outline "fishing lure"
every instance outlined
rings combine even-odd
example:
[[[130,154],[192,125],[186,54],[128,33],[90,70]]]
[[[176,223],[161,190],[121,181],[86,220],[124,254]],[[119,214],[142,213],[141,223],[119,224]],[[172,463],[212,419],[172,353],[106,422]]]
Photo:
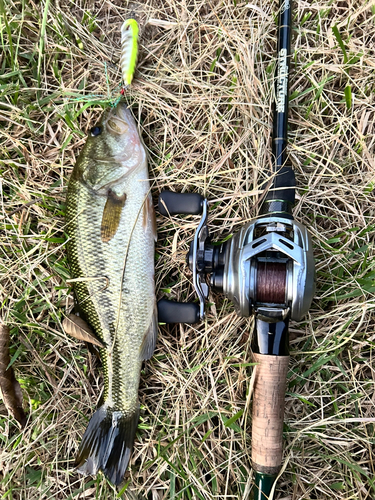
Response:
[[[121,54],[120,63],[124,86],[127,86],[131,84],[134,74],[137,60],[138,48],[138,40],[139,28],[136,20],[132,19],[128,19],[123,24],[121,30]]]

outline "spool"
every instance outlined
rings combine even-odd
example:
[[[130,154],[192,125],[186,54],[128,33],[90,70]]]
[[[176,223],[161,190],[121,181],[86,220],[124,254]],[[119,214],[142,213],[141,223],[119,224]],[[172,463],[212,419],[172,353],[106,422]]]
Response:
[[[258,261],[257,266],[256,293],[256,302],[259,303],[286,304],[286,287],[287,267],[286,263],[266,262]]]

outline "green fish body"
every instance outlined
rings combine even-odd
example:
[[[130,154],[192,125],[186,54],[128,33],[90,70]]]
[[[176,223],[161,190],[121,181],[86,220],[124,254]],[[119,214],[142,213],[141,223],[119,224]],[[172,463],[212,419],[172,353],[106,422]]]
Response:
[[[99,349],[104,372],[104,389],[102,398],[85,432],[78,453],[76,463],[81,473],[94,475],[101,469],[113,484],[121,484],[129,461],[139,417],[138,390],[142,361],[151,357],[154,350],[157,333],[157,321],[154,286],[154,242],[156,238],[155,221],[148,177],[146,154],[131,114],[121,102],[115,109],[104,113],[102,120],[91,132],[74,168],[69,184],[67,197],[66,230],[69,237],[67,246],[72,275],[75,280],[75,293],[80,315],[89,325],[104,346]]]

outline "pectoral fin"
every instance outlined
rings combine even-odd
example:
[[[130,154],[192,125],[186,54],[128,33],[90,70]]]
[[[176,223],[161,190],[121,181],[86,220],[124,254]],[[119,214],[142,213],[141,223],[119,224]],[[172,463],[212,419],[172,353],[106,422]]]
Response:
[[[151,358],[153,354],[155,347],[157,338],[158,328],[157,314],[157,310],[156,306],[155,306],[150,325],[144,336],[143,341],[140,348],[140,360],[146,360]]]
[[[122,211],[126,201],[126,194],[119,195],[114,192],[110,190],[108,194],[107,200],[104,209],[102,218],[101,231],[101,238],[103,242],[107,242],[111,240],[116,233],[118,228]]]
[[[69,335],[77,339],[96,345],[100,347],[105,347],[103,343],[99,340],[86,322],[81,318],[73,314],[71,314],[65,318],[62,324],[65,332]]]

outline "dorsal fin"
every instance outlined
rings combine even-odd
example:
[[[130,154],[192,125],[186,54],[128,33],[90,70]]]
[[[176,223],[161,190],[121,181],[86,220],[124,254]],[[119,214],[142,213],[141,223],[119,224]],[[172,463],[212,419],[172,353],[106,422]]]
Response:
[[[145,334],[140,348],[140,360],[146,360],[151,358],[153,354],[155,347],[157,338],[158,328],[158,318],[156,305],[155,305],[149,328],[148,329]]]

